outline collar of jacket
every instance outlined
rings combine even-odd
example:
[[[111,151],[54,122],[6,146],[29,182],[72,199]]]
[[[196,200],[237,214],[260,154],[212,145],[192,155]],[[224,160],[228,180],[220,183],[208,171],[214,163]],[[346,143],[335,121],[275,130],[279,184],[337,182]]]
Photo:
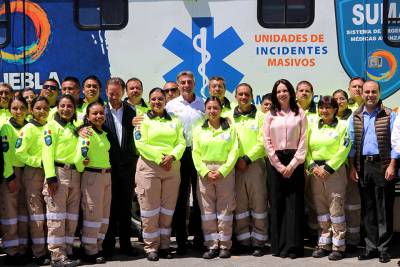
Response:
[[[229,100],[225,97],[224,98],[224,99],[222,103],[223,108],[224,107],[228,107],[226,108],[231,109],[231,104]]]
[[[242,112],[239,110],[239,106],[235,107],[233,115],[235,119],[241,116],[248,116],[252,118],[255,118],[257,110],[256,106],[252,104],[251,103],[251,107],[249,111],[247,112]]]
[[[30,119],[29,123],[30,123],[38,127],[44,126],[44,123],[43,125],[36,121],[37,120],[31,119]]]
[[[351,116],[352,112],[352,110],[348,108],[344,111],[342,118],[340,119],[345,120],[346,120]]]
[[[221,127],[223,130],[227,130],[226,129],[230,128],[230,126],[227,119],[222,117],[220,118],[221,122]],[[208,123],[209,121],[210,120],[206,119],[203,124],[202,127],[202,128],[206,128],[210,127]]]
[[[16,129],[18,130],[20,129],[27,124],[27,122],[25,119],[22,125],[20,125],[16,122],[15,118],[11,117],[9,120],[10,124]]]
[[[338,120],[335,116],[333,120],[330,124],[325,124],[331,127],[336,127],[338,123]],[[324,124],[323,119],[320,119],[318,125],[319,130],[321,128],[322,128],[325,123]]]
[[[165,111],[167,110],[164,110],[163,114],[160,116],[158,117],[163,118],[167,120],[172,120],[171,116]],[[147,113],[147,114],[150,119],[153,119],[158,116],[154,114],[153,111],[149,110]]]

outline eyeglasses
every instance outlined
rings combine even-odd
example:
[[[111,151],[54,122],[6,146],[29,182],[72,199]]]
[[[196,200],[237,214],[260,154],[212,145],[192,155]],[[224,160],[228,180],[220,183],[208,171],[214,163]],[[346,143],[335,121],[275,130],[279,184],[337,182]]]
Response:
[[[54,85],[44,84],[42,88],[44,89],[57,90],[58,88],[58,87]]]
[[[173,92],[173,93],[177,91],[179,89],[177,88],[167,88],[162,90],[166,93],[169,93],[169,91]]]

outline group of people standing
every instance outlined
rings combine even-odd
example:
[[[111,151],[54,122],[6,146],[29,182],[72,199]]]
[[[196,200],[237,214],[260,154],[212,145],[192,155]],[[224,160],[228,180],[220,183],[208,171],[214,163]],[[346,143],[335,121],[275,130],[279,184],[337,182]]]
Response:
[[[287,79],[277,80],[270,94],[264,96],[260,110],[253,104],[253,89],[248,83],[240,83],[235,90],[236,103],[232,103],[225,97],[226,87],[223,77],[216,76],[209,79],[209,97],[205,100],[195,95],[195,81],[192,71],[178,73],[176,82],[167,82],[163,87],[150,90],[148,103],[142,97],[144,84],[136,77],[125,82],[119,78],[108,79],[105,88],[107,103],[100,100],[101,81],[95,76],[88,76],[81,85],[84,98],[80,98],[80,83],[75,77],[65,77],[60,88],[56,80],[45,80],[39,97],[34,97],[30,88],[15,96],[9,84],[0,84],[0,117],[3,154],[4,180],[0,185],[0,215],[2,243],[6,255],[6,263],[15,265],[27,263],[28,243],[35,262],[40,265],[65,266],[79,266],[73,244],[80,212],[82,217],[81,241],[84,261],[102,263],[115,253],[115,239],[118,235],[121,253],[131,256],[137,255],[131,244],[131,214],[133,195],[139,202],[145,253],[148,261],[174,257],[169,244],[171,233],[175,232],[178,255],[186,255],[188,247],[187,215],[190,192],[193,196],[193,212],[190,216],[194,231],[193,248],[206,248],[202,258],[230,258],[233,243],[235,251],[262,257],[266,241],[270,239],[272,256],[296,258],[303,256],[303,226],[306,208],[310,227],[318,230],[318,245],[312,256],[317,258],[328,256],[330,260],[340,260],[360,242],[360,217],[364,219],[366,248],[358,260],[378,257],[380,262],[391,261],[388,251],[393,229],[394,179],[400,150],[400,121],[390,109],[381,104],[379,83],[356,77],[349,82],[350,99],[345,90],[336,90],[332,96],[322,96],[314,103],[313,86],[307,81],[300,81],[295,88]],[[267,210],[270,218],[270,232],[268,228]]]

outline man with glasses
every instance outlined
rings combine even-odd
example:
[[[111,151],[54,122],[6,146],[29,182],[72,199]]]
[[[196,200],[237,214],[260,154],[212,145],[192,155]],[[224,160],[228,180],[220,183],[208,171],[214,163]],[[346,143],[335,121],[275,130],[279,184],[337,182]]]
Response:
[[[60,87],[58,81],[52,78],[50,78],[45,81],[40,92],[40,96],[46,97],[49,103],[50,111],[49,110],[48,120],[52,120],[54,116],[54,115],[57,111],[56,102],[59,92]]]
[[[177,83],[172,81],[167,81],[169,82],[166,82],[163,88],[163,90],[166,94],[166,101],[168,102],[176,98],[180,95],[180,92],[179,92]]]

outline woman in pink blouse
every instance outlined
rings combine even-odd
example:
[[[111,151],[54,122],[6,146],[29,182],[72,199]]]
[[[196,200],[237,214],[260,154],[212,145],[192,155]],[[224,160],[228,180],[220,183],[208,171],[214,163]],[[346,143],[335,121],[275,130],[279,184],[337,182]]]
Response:
[[[263,128],[265,145],[268,156],[267,166],[268,176],[268,185],[271,209],[270,208],[271,224],[271,250],[273,256],[288,257],[294,259],[303,255],[303,227],[304,207],[303,203],[304,199],[304,167],[303,163],[306,155],[306,140],[307,120],[304,112],[296,103],[294,88],[290,82],[284,79],[280,79],[274,84],[272,92],[272,103],[274,108],[269,111],[266,115]]]

